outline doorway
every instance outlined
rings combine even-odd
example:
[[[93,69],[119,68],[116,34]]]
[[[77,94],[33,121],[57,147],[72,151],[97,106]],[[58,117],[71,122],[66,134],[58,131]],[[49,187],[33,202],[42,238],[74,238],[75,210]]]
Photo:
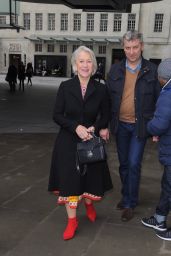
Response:
[[[114,64],[121,61],[124,57],[125,59],[125,54],[123,49],[112,49],[112,64]]]
[[[18,67],[21,62],[21,54],[9,54],[9,65],[14,64],[17,69],[18,69]]]

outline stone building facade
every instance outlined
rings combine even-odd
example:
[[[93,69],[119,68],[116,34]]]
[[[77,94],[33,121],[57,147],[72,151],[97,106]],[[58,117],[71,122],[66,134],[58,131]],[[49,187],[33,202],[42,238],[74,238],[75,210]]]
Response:
[[[81,10],[71,9],[65,6],[61,5],[27,3],[23,2],[19,4],[17,18],[18,24],[24,28],[18,32],[14,29],[0,29],[0,73],[6,73],[9,65],[14,60],[17,66],[21,60],[25,64],[32,62],[35,74],[42,74],[42,70],[46,70],[46,75],[63,76],[70,77],[72,72],[70,62],[72,52],[80,45],[85,45],[94,50],[98,63],[101,62],[104,68],[104,73],[106,76],[110,68],[111,64],[119,60],[124,56],[121,44],[121,39],[123,35],[127,30],[134,29],[138,30],[143,33],[144,37],[145,48],[143,54],[144,57],[158,63],[163,59],[171,56],[171,0],[164,0],[160,2],[141,4],[133,4],[131,13],[107,12],[84,12]],[[4,24],[8,22],[9,18],[6,13],[0,12],[0,27]]]

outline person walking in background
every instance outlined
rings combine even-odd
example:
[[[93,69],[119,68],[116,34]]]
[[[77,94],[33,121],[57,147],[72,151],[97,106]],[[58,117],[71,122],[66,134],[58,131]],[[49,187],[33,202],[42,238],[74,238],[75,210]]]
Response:
[[[144,49],[142,34],[135,31],[128,31],[123,37],[123,47],[126,57],[127,58],[113,65],[110,70],[107,81],[107,85],[109,90],[111,101],[111,131],[115,136],[118,156],[120,165],[119,167],[119,171],[122,187],[121,191],[122,197],[117,206],[118,209],[122,210],[121,219],[123,221],[128,221],[133,218],[134,212],[134,208],[138,205],[139,187],[141,172],[141,165],[144,149],[148,135],[146,127],[147,123],[153,116],[156,102],[160,92],[160,86],[157,77],[157,70],[156,65],[147,60],[142,57],[143,47]]]
[[[95,78],[93,79],[97,79],[100,83],[101,80],[105,81],[104,74],[104,68],[103,63],[100,62],[98,65],[97,70],[93,77]]]
[[[17,80],[17,69],[14,64],[13,62],[9,67],[8,70],[6,77],[6,80],[9,84],[10,88],[10,92],[14,93],[15,91],[16,84]]]
[[[160,83],[163,88],[161,92],[156,105],[156,110],[153,119],[148,123],[147,127],[150,134],[154,136],[158,137],[159,145],[159,159],[160,163],[164,166],[164,170],[161,183],[161,188],[160,199],[158,204],[154,215],[148,218],[142,218],[141,222],[146,226],[152,228],[157,231],[156,234],[160,239],[171,241],[171,229],[167,229],[166,223],[167,217],[171,208],[171,58],[169,58],[164,60],[159,64],[158,69],[158,78]]]
[[[26,75],[28,79],[27,84],[28,86],[30,82],[30,86],[32,86],[32,82],[31,78],[33,75],[33,69],[32,64],[30,61],[28,64],[27,62]]]
[[[55,143],[52,158],[48,190],[52,192],[58,191],[58,204],[65,204],[68,218],[68,223],[63,235],[63,239],[66,240],[73,238],[78,227],[77,210],[78,205],[81,199],[85,199],[85,203],[87,218],[93,223],[96,219],[96,212],[92,202],[101,200],[106,191],[112,189],[112,183],[107,162],[108,161],[104,161],[87,165],[87,171],[84,176],[80,176],[76,169],[76,152],[77,142],[88,140],[92,138],[91,131],[98,135],[100,130],[108,128],[109,116],[109,99],[106,86],[96,81],[91,77],[96,71],[97,65],[95,56],[92,50],[84,46],[80,46],[73,54],[71,60],[73,71],[75,75],[72,79],[61,83],[57,94],[53,117],[55,122],[61,127]]]
[[[19,90],[21,90],[21,86],[23,91],[24,91],[24,87],[25,73],[25,67],[23,63],[24,62],[21,62],[18,67],[18,72],[19,86]]]

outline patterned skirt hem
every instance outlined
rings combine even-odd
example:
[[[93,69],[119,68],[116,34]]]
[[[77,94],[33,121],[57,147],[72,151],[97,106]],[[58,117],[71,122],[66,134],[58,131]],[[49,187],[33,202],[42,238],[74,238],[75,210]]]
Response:
[[[63,205],[67,203],[68,203],[69,207],[73,209],[76,209],[83,198],[85,198],[89,199],[93,201],[99,201],[103,198],[101,196],[97,196],[86,192],[81,195],[77,196],[69,196],[67,197],[59,196],[57,202],[59,205]],[[59,193],[58,191],[53,191],[53,192],[57,197]]]

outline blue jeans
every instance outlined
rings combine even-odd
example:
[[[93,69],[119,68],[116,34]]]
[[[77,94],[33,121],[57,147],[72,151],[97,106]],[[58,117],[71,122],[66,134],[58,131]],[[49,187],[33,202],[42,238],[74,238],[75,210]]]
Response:
[[[161,189],[160,200],[158,205],[156,209],[156,214],[158,215],[167,216],[171,208],[171,166],[165,166],[164,171],[162,178],[161,185]]]
[[[122,191],[121,189],[122,197],[122,204],[124,208],[135,208],[138,203],[139,187],[141,171],[141,163],[146,142],[146,138],[142,139],[138,139],[135,132],[135,124],[122,122],[119,122],[118,130],[116,134],[116,142],[118,155],[120,166],[119,165],[119,170],[122,186]]]

